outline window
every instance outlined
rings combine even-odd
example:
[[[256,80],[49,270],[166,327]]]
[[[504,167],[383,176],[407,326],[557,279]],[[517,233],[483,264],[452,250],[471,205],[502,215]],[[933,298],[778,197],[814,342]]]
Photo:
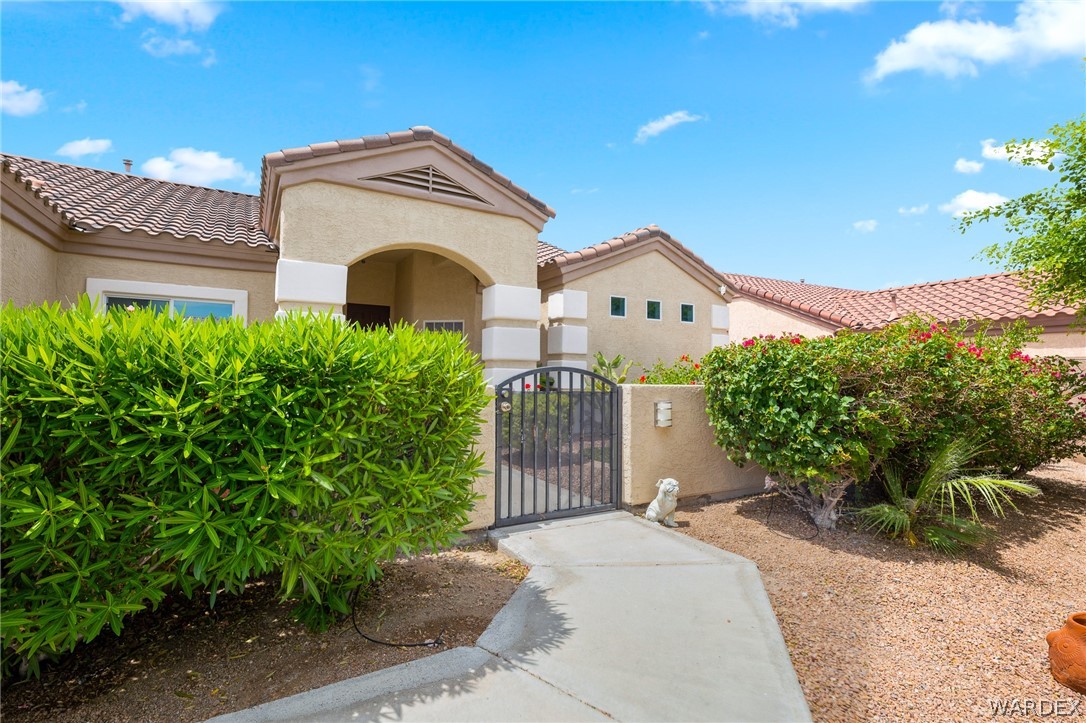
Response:
[[[118,307],[152,308],[159,311],[176,313],[188,318],[198,319],[239,317],[244,320],[247,316],[247,290],[225,289],[139,281],[87,278],[87,293],[103,311]]]
[[[425,331],[447,331],[460,333],[464,333],[464,321],[460,320],[444,320],[442,321],[424,321],[423,326]]]
[[[661,301],[651,300],[646,301],[646,318],[650,320],[660,320],[662,317],[662,305]]]
[[[619,296],[610,296],[610,315],[613,317],[620,317],[624,318],[626,315],[626,298]]]
[[[695,318],[694,315],[694,304],[684,303],[680,305],[680,320],[685,323],[693,323]]]

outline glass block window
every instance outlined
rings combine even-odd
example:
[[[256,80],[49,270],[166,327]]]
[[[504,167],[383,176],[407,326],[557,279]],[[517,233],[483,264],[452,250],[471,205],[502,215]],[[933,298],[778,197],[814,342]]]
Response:
[[[684,303],[680,305],[680,320],[685,323],[694,323],[694,304]]]
[[[646,301],[646,318],[650,320],[660,320],[662,317],[662,305],[661,301],[651,300]]]
[[[442,321],[424,321],[423,326],[425,331],[447,331],[460,333],[464,332],[464,320],[444,320]]]
[[[610,315],[613,317],[626,317],[626,298],[619,296],[610,296]]]

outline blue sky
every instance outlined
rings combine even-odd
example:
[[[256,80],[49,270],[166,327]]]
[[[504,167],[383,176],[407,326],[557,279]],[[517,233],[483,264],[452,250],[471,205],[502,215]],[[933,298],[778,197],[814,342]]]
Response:
[[[985,244],[1006,238],[998,226],[959,233],[953,214],[1052,184],[1053,174],[1007,162],[998,151],[1009,138],[1035,137],[1085,111],[1086,2],[868,2],[821,0],[817,2],[415,3],[4,2],[0,7],[3,98],[2,151],[122,171],[122,158],[134,159],[136,173],[258,194],[261,156],[275,150],[429,124],[557,209],[541,238],[573,250],[650,223],[658,224],[721,270],[857,288],[873,288],[987,273],[998,270],[974,256]]]

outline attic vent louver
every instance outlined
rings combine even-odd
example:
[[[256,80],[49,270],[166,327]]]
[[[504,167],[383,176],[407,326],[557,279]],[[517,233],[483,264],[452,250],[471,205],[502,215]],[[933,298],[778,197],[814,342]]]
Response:
[[[473,200],[491,205],[485,200],[432,166],[426,166],[418,168],[365,178],[359,180],[375,181],[418,189],[429,193]]]

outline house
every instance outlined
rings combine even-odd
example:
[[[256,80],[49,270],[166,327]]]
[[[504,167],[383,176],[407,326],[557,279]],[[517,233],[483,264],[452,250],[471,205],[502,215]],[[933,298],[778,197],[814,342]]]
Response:
[[[874,328],[915,309],[948,318],[979,315],[999,322],[1019,318],[1047,326],[1042,348],[1086,359],[1082,335],[1069,330],[1073,309],[1029,310],[1022,287],[1008,273],[871,293],[718,272],[664,230],[651,225],[572,253],[540,241],[538,236],[555,211],[440,133],[422,125],[409,130],[283,150],[264,156],[260,194],[255,196],[4,154],[0,176],[0,298],[22,305],[58,300],[68,303],[85,292],[102,305],[150,305],[194,316],[233,316],[263,321],[296,309],[327,310],[364,325],[406,320],[424,329],[461,330],[470,349],[480,355],[488,378],[496,382],[543,363],[590,367],[592,353],[621,354],[643,366],[687,354],[696,357],[733,338],[785,331],[816,335],[842,328]]]
[[[722,274],[723,279],[737,296],[732,306],[735,338],[745,338],[764,333],[778,333],[783,330],[813,336],[829,334],[843,328],[866,330],[879,329],[910,313],[929,315],[944,323],[965,319],[990,321],[994,331],[1018,319],[1043,329],[1039,341],[1026,345],[1033,353],[1057,354],[1086,363],[1086,334],[1081,327],[1074,328],[1076,309],[1067,305],[1037,310],[1030,307],[1028,291],[1014,273],[1000,273],[897,287],[874,291],[860,291],[736,274]]]

